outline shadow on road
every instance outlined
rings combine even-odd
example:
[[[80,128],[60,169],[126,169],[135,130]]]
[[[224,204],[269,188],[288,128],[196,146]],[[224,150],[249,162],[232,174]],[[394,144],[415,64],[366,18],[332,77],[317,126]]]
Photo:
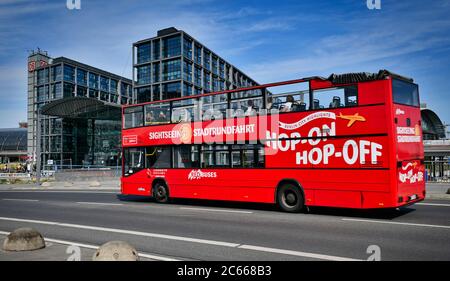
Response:
[[[391,220],[406,215],[416,210],[411,207],[405,207],[397,209],[372,209],[366,210],[323,207],[310,207],[303,214],[326,215],[331,216],[350,217],[359,218],[382,219]],[[281,212],[277,206],[273,204],[252,203],[242,202],[219,201],[192,199],[172,199],[171,203],[185,206],[206,207],[226,208],[231,209],[237,209],[254,210],[274,212]],[[150,197],[127,195],[119,195],[116,196],[121,201],[146,204],[151,203],[156,203],[154,199]]]

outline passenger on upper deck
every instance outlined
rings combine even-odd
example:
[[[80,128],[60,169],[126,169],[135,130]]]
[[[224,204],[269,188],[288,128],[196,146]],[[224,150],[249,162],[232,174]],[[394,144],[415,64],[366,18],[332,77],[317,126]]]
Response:
[[[253,103],[253,100],[248,100],[247,104],[248,106],[245,112],[245,116],[251,116],[256,115],[256,110]]]
[[[146,116],[145,121],[146,124],[150,124],[154,122],[155,120],[154,115],[152,111],[148,111],[150,112],[147,112]]]
[[[273,109],[273,99],[270,95],[268,98],[267,96],[266,109],[269,110]]]
[[[288,95],[286,98],[286,102],[281,106],[280,111],[281,112],[288,112],[292,111],[292,108],[295,103],[296,105],[296,103],[293,96],[292,95]]]

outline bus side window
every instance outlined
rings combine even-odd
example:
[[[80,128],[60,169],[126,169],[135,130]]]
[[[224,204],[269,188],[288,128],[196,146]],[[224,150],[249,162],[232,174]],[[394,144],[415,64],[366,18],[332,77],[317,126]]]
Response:
[[[194,145],[182,145],[180,146],[174,146],[174,152],[173,156],[174,158],[173,165],[174,163],[174,168],[198,168],[199,166],[199,161],[198,146]]]
[[[143,107],[141,106],[138,106],[134,107],[128,107],[124,109],[124,127],[125,129],[143,126]]]
[[[313,109],[326,108],[336,108],[353,106],[357,106],[357,90],[356,86],[343,86],[345,87],[322,89],[313,91],[313,98],[314,96],[313,105]]]
[[[170,146],[163,146],[159,147],[153,146],[155,147],[147,147],[146,150],[145,154],[146,162],[146,168],[170,168],[171,164],[170,162],[171,148]]]

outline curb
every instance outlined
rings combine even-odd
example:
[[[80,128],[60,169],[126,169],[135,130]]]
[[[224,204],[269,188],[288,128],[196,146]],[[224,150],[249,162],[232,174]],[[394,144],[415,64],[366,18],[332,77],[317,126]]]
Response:
[[[450,194],[428,194],[430,193],[427,194],[425,199],[429,199],[444,200],[449,200],[450,202]]]

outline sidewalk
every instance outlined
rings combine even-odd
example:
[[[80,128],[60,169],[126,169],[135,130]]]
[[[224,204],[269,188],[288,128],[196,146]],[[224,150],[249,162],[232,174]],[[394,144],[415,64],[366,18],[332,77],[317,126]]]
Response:
[[[102,181],[86,181],[68,182],[70,181],[62,182],[44,182],[39,187],[36,183],[24,184],[0,184],[0,190],[101,190],[116,191],[120,191],[120,180],[104,180]]]
[[[450,183],[427,183],[426,188],[427,195],[426,196],[427,199],[450,200],[450,194],[446,194],[450,187]]]

